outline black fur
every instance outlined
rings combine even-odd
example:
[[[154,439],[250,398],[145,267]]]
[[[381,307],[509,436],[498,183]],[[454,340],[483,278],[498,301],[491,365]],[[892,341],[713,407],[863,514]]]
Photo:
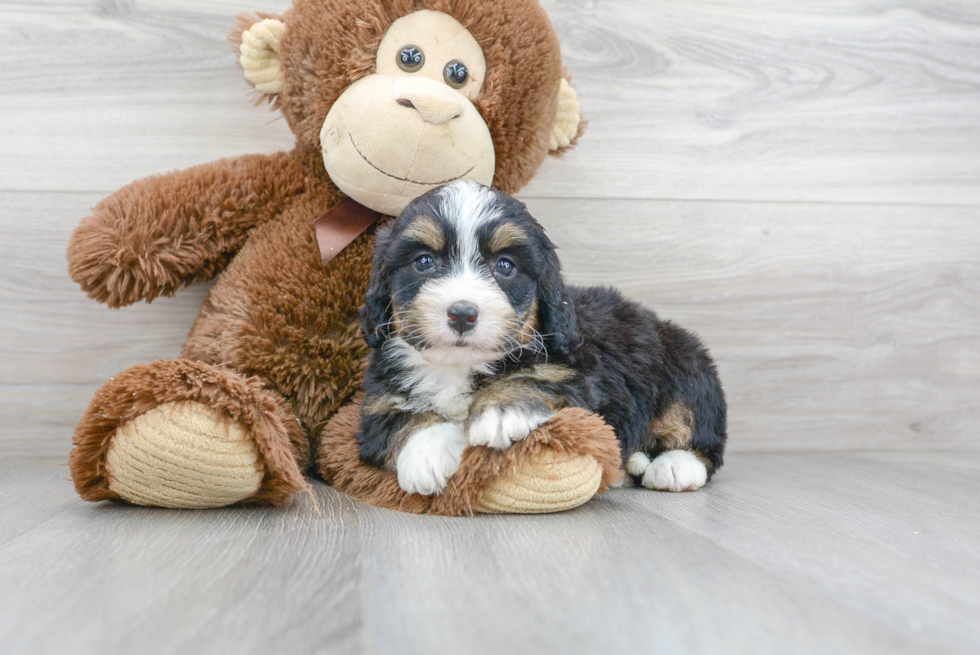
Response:
[[[553,359],[557,364],[567,360],[579,375],[565,385],[564,392],[572,405],[584,407],[598,413],[614,428],[622,446],[624,458],[643,449],[654,457],[663,451],[649,435],[651,422],[677,401],[690,409],[694,417],[691,448],[710,460],[709,474],[722,465],[726,436],[726,404],[715,366],[708,351],[694,334],[668,321],[663,321],[652,311],[624,298],[615,289],[598,287],[569,287],[569,294],[576,307],[579,328],[584,342],[575,352],[573,362],[559,356]]]
[[[678,403],[694,417],[689,448],[707,460],[709,476],[722,466],[726,435],[726,403],[716,368],[707,349],[693,333],[660,318],[651,310],[625,298],[615,289],[600,287],[583,288],[565,285],[555,247],[521,202],[494,190],[494,200],[502,218],[486,224],[481,233],[481,248],[499,222],[511,221],[526,231],[532,239],[505,252],[517,265],[521,275],[498,283],[519,314],[537,300],[538,328],[544,339],[544,349],[526,348],[495,361],[492,375],[477,375],[475,394],[497,379],[547,363],[571,369],[566,380],[538,379],[532,383],[551,407],[578,406],[599,413],[614,430],[621,443],[624,460],[639,450],[654,458],[666,449],[651,431],[651,424]],[[405,372],[403,362],[382,347],[391,336],[392,301],[405,305],[425,282],[407,266],[419,252],[419,245],[401,237],[412,221],[423,215],[437,221],[447,235],[446,253],[433,253],[443,266],[453,255],[455,235],[450,221],[440,215],[438,189],[412,202],[399,218],[379,233],[367,301],[359,317],[372,352],[364,383],[367,398],[358,437],[363,460],[378,465],[391,464],[390,438],[414,418],[410,411],[367,411],[368,403],[404,393],[395,381]]]

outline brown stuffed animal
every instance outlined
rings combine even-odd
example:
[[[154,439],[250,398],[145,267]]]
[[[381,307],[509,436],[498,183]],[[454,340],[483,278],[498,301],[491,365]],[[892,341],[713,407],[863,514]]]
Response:
[[[233,36],[247,80],[284,114],[297,139],[294,151],[232,158],[135,182],[103,200],[73,233],[68,252],[70,274],[90,296],[114,308],[175,293],[180,287],[217,277],[178,359],[133,367],[112,378],[98,391],[75,431],[69,465],[78,493],[86,500],[120,499],[138,505],[199,508],[245,503],[283,504],[307,485],[303,473],[314,467],[330,483],[369,502],[411,511],[462,514],[474,511],[548,512],[581,504],[616,478],[621,465],[616,439],[602,420],[581,410],[565,410],[522,443],[504,452],[472,448],[444,495],[430,499],[403,493],[392,474],[360,463],[356,448],[357,408],[338,410],[355,396],[367,350],[355,316],[367,287],[373,231],[422,192],[454,179],[472,179],[514,193],[534,175],[548,153],[572,146],[581,129],[575,93],[563,77],[558,40],[542,7],[530,0],[298,0],[283,17],[242,18]]]

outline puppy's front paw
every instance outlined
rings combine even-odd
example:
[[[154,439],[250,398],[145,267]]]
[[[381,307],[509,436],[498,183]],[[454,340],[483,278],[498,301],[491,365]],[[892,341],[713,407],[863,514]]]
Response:
[[[678,450],[663,452],[651,462],[644,453],[633,454],[627,464],[628,470],[632,475],[642,476],[641,484],[646,488],[673,492],[698,490],[707,482],[707,470],[705,465],[692,451]]]
[[[467,437],[470,444],[476,446],[483,445],[498,449],[504,449],[508,447],[515,441],[523,440],[535,429],[546,422],[555,415],[551,412],[530,411],[525,409],[505,407],[490,407],[468,421]]]
[[[439,494],[444,490],[450,477],[457,471],[466,445],[466,438],[462,425],[454,423],[440,423],[420,430],[412,434],[399,454],[396,464],[399,486],[407,492],[425,495]]]

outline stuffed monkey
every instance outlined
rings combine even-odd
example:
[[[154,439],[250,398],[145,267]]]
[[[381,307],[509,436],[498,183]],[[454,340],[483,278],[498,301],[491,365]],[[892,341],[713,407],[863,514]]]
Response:
[[[293,151],[231,158],[134,182],[101,201],[73,233],[68,250],[69,273],[91,297],[114,308],[173,294],[186,285],[216,278],[179,358],[136,366],[113,377],[100,388],[75,430],[69,467],[78,493],[86,500],[114,499],[145,506],[200,508],[249,503],[283,504],[307,485],[304,474],[312,469],[339,488],[374,503],[419,512],[550,511],[580,504],[614,480],[621,465],[614,437],[600,418],[569,409],[506,453],[472,448],[443,497],[427,498],[401,493],[391,473],[364,465],[350,449],[357,426],[354,403],[367,350],[355,316],[368,284],[373,232],[417,195],[448,181],[467,178],[514,193],[533,177],[546,156],[573,145],[582,127],[575,93],[563,76],[558,39],[543,9],[533,0],[298,0],[283,16],[242,17],[232,35],[246,79],[284,115],[297,140]]]

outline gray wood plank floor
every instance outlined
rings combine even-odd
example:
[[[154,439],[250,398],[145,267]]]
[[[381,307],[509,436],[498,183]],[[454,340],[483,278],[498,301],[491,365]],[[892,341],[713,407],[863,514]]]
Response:
[[[0,639],[5,653],[258,653],[283,652],[442,653],[590,653],[611,652],[756,653],[975,653],[980,647],[980,524],[977,520],[980,460],[976,455],[899,453],[756,453],[736,455],[710,485],[698,493],[667,494],[638,489],[615,490],[574,511],[548,516],[421,517],[368,507],[316,483],[316,505],[304,496],[285,509],[260,508],[207,511],[171,511],[79,502],[54,459],[17,457],[0,462]]]
[[[758,0],[545,0],[591,126],[578,147],[561,160],[549,160],[522,195],[559,245],[568,276],[579,284],[613,284],[704,336],[716,355],[731,403],[731,457],[719,477],[700,493],[676,495],[618,489],[569,514],[538,517],[419,518],[367,507],[316,483],[316,503],[304,496],[287,508],[184,512],[84,504],[74,495],[64,466],[74,423],[102,381],[130,365],[176,355],[208,287],[200,285],[170,298],[112,313],[86,299],[67,277],[64,252],[70,230],[102,196],[139,177],[229,156],[290,148],[293,140],[283,120],[249,103],[250,94],[224,37],[239,11],[282,11],[289,0],[0,0],[0,413],[0,653],[262,652],[465,653],[497,652],[980,653],[980,4],[971,0],[839,0],[814,4]]]

